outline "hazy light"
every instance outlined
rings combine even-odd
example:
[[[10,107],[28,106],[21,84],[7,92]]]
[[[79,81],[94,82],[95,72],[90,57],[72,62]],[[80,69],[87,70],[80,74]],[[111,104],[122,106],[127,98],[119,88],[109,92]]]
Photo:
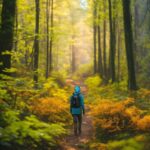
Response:
[[[87,0],[80,0],[80,4],[83,9],[87,9]]]

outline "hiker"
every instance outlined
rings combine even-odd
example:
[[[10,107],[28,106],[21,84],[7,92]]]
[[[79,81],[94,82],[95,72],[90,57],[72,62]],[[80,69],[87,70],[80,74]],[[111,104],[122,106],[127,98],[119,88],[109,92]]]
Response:
[[[84,100],[83,96],[80,92],[80,88],[79,86],[75,86],[74,91],[74,92],[70,98],[70,111],[73,117],[74,127],[74,134],[76,135],[81,134],[82,116],[82,114],[86,113],[85,112],[84,105]]]

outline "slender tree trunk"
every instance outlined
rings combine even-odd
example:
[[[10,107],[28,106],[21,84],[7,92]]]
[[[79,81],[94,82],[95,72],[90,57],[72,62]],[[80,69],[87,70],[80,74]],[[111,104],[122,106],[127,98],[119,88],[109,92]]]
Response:
[[[50,52],[49,56],[50,62],[49,60],[50,64],[49,65],[50,69],[49,70],[51,74],[52,71],[52,64],[53,62],[52,57],[52,53],[53,49],[52,51],[53,45],[53,34],[54,20],[53,22],[54,13],[53,4],[54,6],[53,0],[51,0],[50,7],[51,5],[51,30],[50,43]]]
[[[110,54],[109,59],[109,70],[112,82],[112,83],[115,82],[116,78],[115,77],[115,51],[114,47],[115,49],[114,41],[115,43],[114,38],[113,24],[112,15],[112,5],[111,0],[108,0],[109,4],[109,17],[110,31],[110,52],[109,56]]]
[[[103,77],[103,69],[102,60],[102,56],[101,43],[101,30],[99,24],[97,28],[98,34],[98,71],[101,77]]]
[[[99,15],[100,10],[100,6],[98,6],[98,13],[97,18],[98,22],[97,29],[98,38],[97,36],[98,42],[97,41],[98,45],[98,72],[102,79],[103,75],[103,68],[102,55],[101,42],[101,33],[100,20],[100,13]]]
[[[2,54],[6,52],[6,51],[11,52],[11,51],[13,47],[14,28],[15,23],[16,5],[16,0],[3,0],[2,5],[1,23],[0,34],[0,73],[6,74],[10,74],[4,70],[6,69],[10,69],[11,67],[11,55],[9,54]]]
[[[26,68],[28,68],[28,64],[29,54],[28,48],[27,50],[26,48],[24,57],[25,63]],[[25,41],[25,47],[29,46],[28,45],[28,43],[26,39]]]
[[[56,69],[58,72],[59,68],[59,45],[58,43],[57,48],[56,61]]]
[[[134,7],[134,16],[135,14],[134,19],[134,48],[136,53],[135,54],[135,65],[136,71],[138,74],[139,69],[138,71],[139,67],[139,63],[137,59],[137,55],[139,54],[139,47],[137,43],[138,38],[139,34],[138,29],[139,31],[139,6],[137,1]]]
[[[72,51],[72,72],[73,74],[76,70],[76,60],[75,47],[74,42],[71,47]],[[73,35],[72,37],[72,41],[74,41],[75,37]]]
[[[50,0],[47,0],[46,7],[46,35],[47,33],[46,42],[47,40],[46,49],[46,78],[50,77],[49,76],[49,53],[50,45],[49,30],[49,17],[50,13],[49,15],[50,9],[49,10],[50,6]]]
[[[105,81],[107,78],[107,69],[106,58],[107,60],[106,55],[106,27],[107,29],[106,24],[107,26],[106,22],[106,18],[104,18],[103,27],[103,71]],[[106,17],[105,12],[106,14],[106,0],[102,1],[104,2],[104,14],[105,16],[103,17]]]
[[[34,63],[33,67],[35,68],[33,68],[34,72],[34,78],[33,78],[35,83],[35,87],[37,87],[38,81],[38,70],[39,56],[39,24],[40,10],[40,0],[35,0],[36,10],[36,15],[35,26],[36,24],[35,29],[35,33],[34,48]]]
[[[134,63],[133,46],[133,40],[132,25],[131,21],[130,4],[130,0],[122,0],[123,4],[123,11],[124,23],[125,39],[126,53],[127,59],[128,75],[128,88],[131,90],[136,90],[137,88],[136,82],[135,69]]]
[[[94,62],[93,61],[94,65],[94,74],[98,73],[97,72],[97,57],[96,59],[97,53],[97,37],[96,39],[97,35],[97,31],[96,27],[97,29],[96,25],[97,11],[96,5],[94,2],[94,6],[93,10],[94,8],[93,13],[93,39],[94,53],[94,60],[93,58]]]
[[[16,52],[18,49],[18,8],[16,4],[16,9],[15,22],[15,36],[14,49]]]
[[[118,41],[117,39],[118,43],[118,49],[117,47],[118,51],[117,53],[118,53],[117,57],[118,67],[117,80],[119,83],[120,81],[120,56],[121,42],[121,33],[119,27],[118,30]]]

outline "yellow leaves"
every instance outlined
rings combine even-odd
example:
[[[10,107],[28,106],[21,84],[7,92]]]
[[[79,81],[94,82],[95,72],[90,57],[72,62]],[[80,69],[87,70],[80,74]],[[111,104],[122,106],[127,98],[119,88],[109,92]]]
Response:
[[[127,106],[127,105],[134,104],[134,99],[133,98],[130,98],[126,99],[124,102],[123,100],[123,104]]]
[[[40,117],[43,118],[47,118],[47,120],[54,122],[61,121],[59,122],[63,122],[67,116],[68,118],[69,116],[69,106],[66,101],[59,99],[55,98],[51,97],[53,98],[42,98],[38,100],[34,100],[32,106],[31,105],[31,110]]]
[[[95,126],[104,130],[109,133],[117,132],[122,130],[126,130],[126,129],[130,128],[134,129],[134,126],[140,117],[141,111],[133,105],[135,99],[129,98],[125,100],[120,102],[108,101],[104,101],[99,104],[98,105],[93,107],[93,109],[91,113],[94,117],[95,118],[94,121]]]
[[[150,99],[150,90],[146,89],[140,89],[139,92],[139,96],[144,99]]]
[[[135,140],[139,142],[144,142],[146,139],[147,138],[143,135],[139,135],[135,137]]]
[[[100,85],[102,81],[102,80],[98,75],[96,76],[87,78],[85,81],[85,83],[89,89],[93,89],[94,87],[94,89]]]
[[[94,122],[93,122],[96,128],[100,128],[101,129],[105,132],[110,134],[111,133],[127,130],[131,130],[150,131],[150,115],[148,115],[142,116],[142,115],[144,111],[143,111],[136,107],[134,103],[134,99],[130,98],[126,99],[127,100],[117,102],[111,101],[105,100],[107,101],[103,101],[100,103],[91,107],[92,113],[90,114],[94,116]]]
[[[135,125],[140,118],[140,114],[143,112],[134,106],[131,107],[126,109],[125,112],[126,116],[130,117],[131,120]]]
[[[137,125],[138,129],[145,131],[150,131],[150,115],[146,115],[148,116],[144,116],[142,119],[138,120]]]
[[[90,146],[90,150],[108,150],[107,145],[102,143],[97,142],[95,143],[91,142],[93,143],[90,143],[89,148]]]
[[[51,95],[58,99],[60,99],[66,101],[68,98],[68,96],[65,90],[61,89],[55,89],[55,91],[52,90],[51,93]]]

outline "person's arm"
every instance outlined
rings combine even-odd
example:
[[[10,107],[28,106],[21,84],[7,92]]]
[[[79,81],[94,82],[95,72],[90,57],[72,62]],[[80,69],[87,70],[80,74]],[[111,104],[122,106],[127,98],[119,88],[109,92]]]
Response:
[[[83,114],[85,114],[85,110],[84,103],[84,98],[82,94],[81,95],[81,105]]]
[[[71,103],[72,99],[72,95],[70,98],[70,113],[72,113]]]

